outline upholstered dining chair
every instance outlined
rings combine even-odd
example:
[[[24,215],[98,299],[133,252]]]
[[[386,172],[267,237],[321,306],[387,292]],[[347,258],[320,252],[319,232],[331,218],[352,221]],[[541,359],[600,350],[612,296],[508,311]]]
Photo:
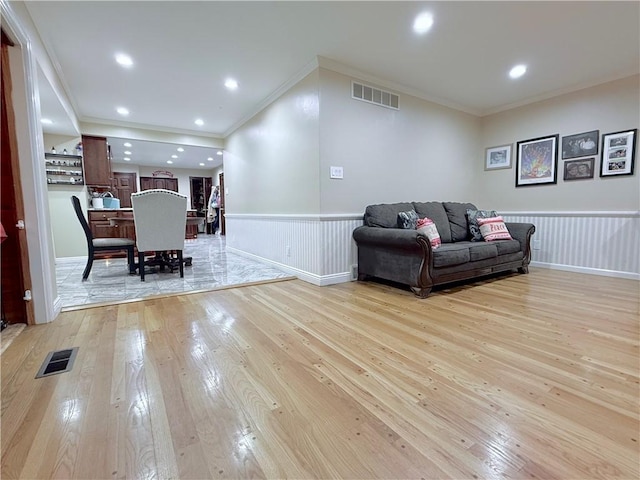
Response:
[[[129,269],[129,273],[135,273],[136,269],[134,255],[134,249],[135,243],[133,240],[124,238],[95,238],[92,233],[82,210],[78,197],[72,195],[71,199],[76,214],[85,234],[88,248],[88,259],[82,277],[83,281],[87,279],[91,271],[96,252],[117,252],[126,251],[127,255],[127,261]]]
[[[151,189],[131,194],[131,200],[133,209],[138,253],[138,260],[141,282],[145,280],[145,254],[155,251],[155,258],[147,263],[147,265],[160,265],[161,269],[168,266],[172,272],[175,267],[179,267],[180,277],[184,277],[184,266],[183,253],[186,225],[187,197],[179,193],[163,189]],[[172,256],[174,251],[178,259]]]

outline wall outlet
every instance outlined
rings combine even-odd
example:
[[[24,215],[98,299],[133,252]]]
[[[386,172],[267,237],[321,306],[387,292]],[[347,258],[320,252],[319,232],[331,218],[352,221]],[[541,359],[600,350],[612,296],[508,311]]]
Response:
[[[287,245],[285,248],[287,258],[288,257],[292,256],[291,255],[291,250],[290,246]]]
[[[330,169],[330,178],[333,179],[342,179],[343,177],[343,167],[337,166],[331,166]]]
[[[533,250],[541,250],[541,241],[539,240],[533,240],[533,244],[532,246]]]
[[[351,266],[351,276],[352,280],[357,280],[358,274],[358,266],[359,265],[355,264]]]

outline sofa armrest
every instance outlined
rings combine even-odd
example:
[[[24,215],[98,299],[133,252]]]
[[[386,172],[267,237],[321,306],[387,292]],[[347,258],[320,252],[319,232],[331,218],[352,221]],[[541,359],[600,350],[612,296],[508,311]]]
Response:
[[[535,225],[527,223],[504,222],[509,232],[512,237],[520,242],[523,248],[529,243],[531,236],[535,231]]]
[[[421,245],[426,237],[420,234],[415,230],[407,229],[360,226],[355,229],[353,233],[353,237],[357,244],[362,245],[383,246],[393,248],[398,248],[423,249]]]
[[[512,238],[519,241],[524,255],[524,261],[523,266],[525,267],[530,263],[532,251],[531,250],[531,237],[535,231],[535,225],[528,223],[504,222]]]

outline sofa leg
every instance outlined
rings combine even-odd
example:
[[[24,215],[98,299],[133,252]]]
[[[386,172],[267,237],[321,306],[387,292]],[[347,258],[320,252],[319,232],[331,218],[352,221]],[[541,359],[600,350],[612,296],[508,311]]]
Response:
[[[410,287],[414,294],[419,297],[422,298],[427,298],[427,297],[431,291],[431,287],[425,288],[414,287]]]
[[[523,266],[518,268],[519,273],[524,274],[528,274],[529,272],[529,267],[527,266]]]
[[[357,280],[360,281],[365,281],[368,277],[368,275],[359,273],[357,277]]]

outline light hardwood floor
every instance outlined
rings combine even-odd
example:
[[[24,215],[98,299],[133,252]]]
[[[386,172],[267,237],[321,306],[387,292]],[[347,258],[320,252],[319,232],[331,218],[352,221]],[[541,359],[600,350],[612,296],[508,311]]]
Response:
[[[51,324],[26,328],[2,355],[2,478],[160,478],[241,478],[590,479],[637,479],[639,475],[639,282],[532,268],[530,274],[509,276],[438,291],[424,301],[403,290],[374,283],[352,283],[320,288],[297,280],[68,312]],[[79,351],[73,371],[37,380],[33,378],[48,351],[78,346]]]

